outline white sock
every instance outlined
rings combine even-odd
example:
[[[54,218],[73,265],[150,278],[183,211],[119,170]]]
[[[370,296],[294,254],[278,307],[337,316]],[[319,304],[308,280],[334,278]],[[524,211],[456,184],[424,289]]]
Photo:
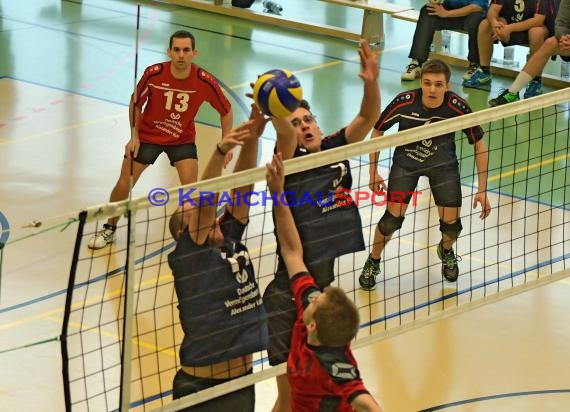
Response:
[[[521,71],[517,76],[509,88],[508,87],[509,92],[513,93],[517,93],[527,85],[534,78],[531,75],[523,71]]]

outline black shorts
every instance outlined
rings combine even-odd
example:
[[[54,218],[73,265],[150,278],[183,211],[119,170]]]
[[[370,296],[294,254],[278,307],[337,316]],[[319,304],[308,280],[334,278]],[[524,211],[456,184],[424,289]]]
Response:
[[[446,207],[461,207],[462,199],[459,171],[458,165],[449,165],[421,170],[407,170],[396,164],[394,164],[391,169],[389,175],[387,199],[399,198],[399,194],[411,192],[415,191],[420,177],[427,176],[434,199],[436,205]],[[407,195],[402,202],[408,205],[413,195]]]
[[[141,142],[137,156],[134,160],[142,164],[149,165],[153,164],[161,153],[165,152],[170,160],[170,163],[173,167],[176,162],[187,159],[197,159],[197,150],[195,144],[165,145],[160,145]]]
[[[243,412],[254,412],[255,406],[255,396],[254,385],[246,387],[202,403],[179,410],[179,412],[203,412],[220,411]],[[233,379],[219,379],[201,378],[189,375],[180,369],[176,374],[173,383],[173,399],[177,399],[232,380]],[[246,374],[251,374],[253,370],[249,370]]]
[[[529,46],[529,42],[528,33],[527,31],[523,31],[521,32],[512,32],[510,35],[509,42],[506,43],[501,41],[500,42],[503,46],[503,47],[519,45],[524,46]]]
[[[270,282],[266,288],[263,295],[263,303],[267,316],[268,338],[268,346],[267,348],[269,365],[274,366],[287,361],[290,346],[292,331],[297,315],[288,275],[280,260],[278,264],[278,268],[275,275],[275,279]],[[307,265],[308,270],[315,280],[318,286],[322,289],[329,285],[334,279],[334,258]]]

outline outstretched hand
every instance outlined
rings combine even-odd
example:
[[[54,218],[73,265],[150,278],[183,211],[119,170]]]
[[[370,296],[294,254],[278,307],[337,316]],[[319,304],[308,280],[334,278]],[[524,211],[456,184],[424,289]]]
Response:
[[[279,193],[283,192],[284,182],[284,167],[282,158],[282,154],[280,152],[273,155],[272,162],[270,163],[266,163],[266,178],[269,191],[272,193],[276,192]]]
[[[378,52],[372,49],[366,40],[362,39],[360,41],[359,53],[361,65],[361,71],[358,76],[365,82],[376,82],[378,78],[379,74],[378,57]]]
[[[256,137],[260,137],[263,133],[266,125],[270,120],[270,118],[264,115],[254,102],[251,105],[250,119],[253,123],[252,124],[252,132]]]
[[[477,192],[474,197],[473,206],[474,210],[480,203],[482,210],[480,214],[480,219],[484,219],[488,217],[490,215],[491,209],[491,205],[487,196],[486,192]]]
[[[252,138],[253,136],[252,130],[253,126],[253,120],[249,120],[245,122],[234,128],[222,138],[222,140],[219,144],[219,148],[225,153],[229,153],[235,146],[239,146],[243,145],[245,141]]]

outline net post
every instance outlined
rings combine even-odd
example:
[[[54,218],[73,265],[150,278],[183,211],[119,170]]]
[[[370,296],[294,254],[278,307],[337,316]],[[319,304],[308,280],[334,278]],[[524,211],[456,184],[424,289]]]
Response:
[[[78,263],[83,234],[84,227],[86,220],[87,214],[86,210],[79,213],[79,224],[76,236],[75,245],[73,253],[67,290],[60,340],[62,359],[62,372],[65,406],[67,412],[72,411],[72,404],[70,384],[69,373],[69,358],[67,342],[67,333],[69,322],[71,306],[76,277]]]

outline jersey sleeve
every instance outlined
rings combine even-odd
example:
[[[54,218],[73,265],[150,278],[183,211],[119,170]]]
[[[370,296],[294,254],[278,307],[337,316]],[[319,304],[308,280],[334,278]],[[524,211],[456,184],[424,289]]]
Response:
[[[203,83],[206,94],[206,101],[222,116],[226,115],[231,109],[231,104],[221,89],[218,82],[214,76],[205,70],[199,67],[198,72],[198,79]]]
[[[447,104],[449,108],[454,111],[461,115],[472,113],[472,110],[467,102],[456,94],[454,93],[450,93]],[[468,139],[470,144],[473,144],[480,140],[483,136],[484,132],[480,125],[476,125],[462,130]]]
[[[307,272],[301,272],[291,277],[291,286],[297,310],[297,319],[301,318],[304,310],[316,296],[316,295],[321,293],[312,276]]]
[[[141,110],[148,98],[148,91],[149,93],[148,85],[149,81],[154,77],[160,75],[165,69],[164,64],[159,63],[153,65],[146,68],[140,80],[137,84],[136,92],[136,96],[134,96],[134,104]]]
[[[395,124],[399,122],[399,111],[403,108],[412,105],[417,97],[417,93],[414,91],[409,91],[407,92],[403,92],[396,96],[382,112],[379,118],[374,127],[378,131],[384,132],[389,129]]]
[[[247,226],[243,224],[238,220],[230,213],[226,211],[220,221],[220,229],[225,237],[235,242],[240,242],[246,227]]]
[[[537,0],[535,14],[545,15],[546,16],[548,15],[550,11],[551,1],[549,0]]]
[[[346,131],[346,128],[342,128],[342,129],[333,134],[326,137],[322,140],[321,146],[321,150],[325,150],[334,148],[346,145],[347,143],[345,131]]]

